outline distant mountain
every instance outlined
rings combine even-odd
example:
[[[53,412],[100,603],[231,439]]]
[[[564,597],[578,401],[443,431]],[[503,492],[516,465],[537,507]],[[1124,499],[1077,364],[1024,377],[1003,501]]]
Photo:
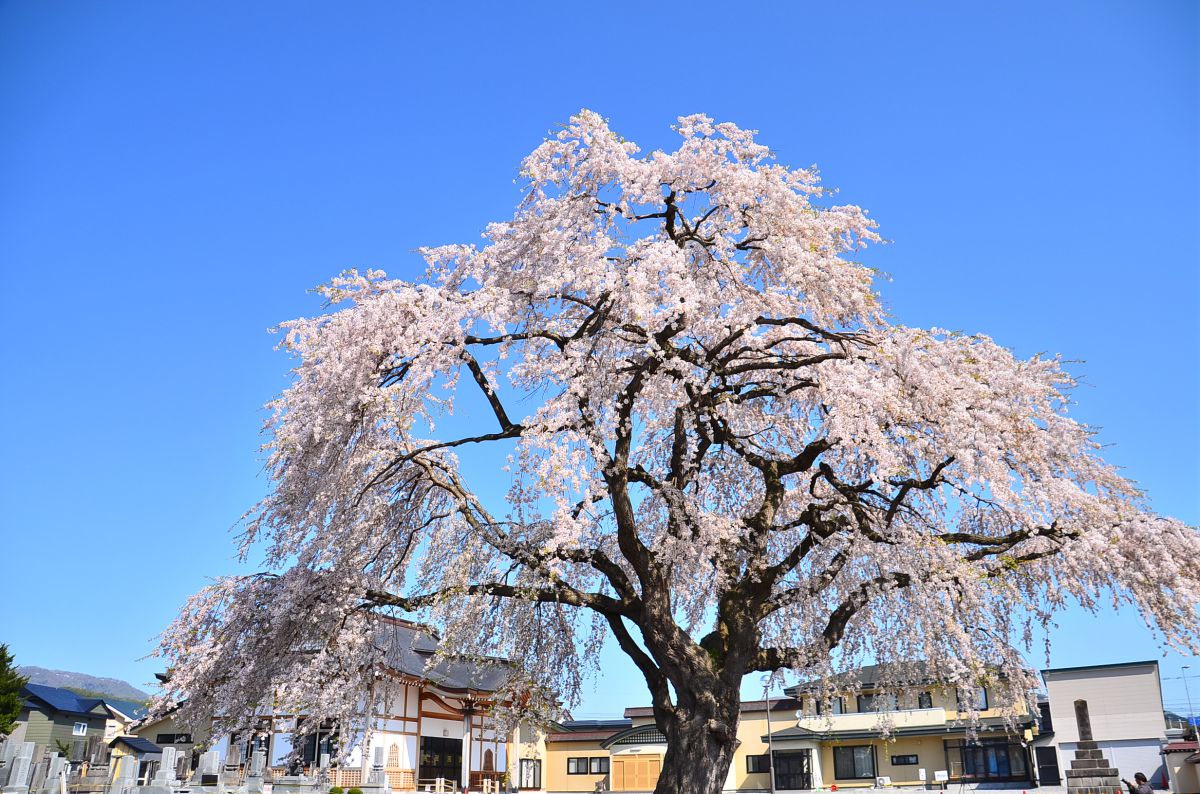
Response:
[[[30,683],[66,688],[82,694],[98,697],[108,696],[117,699],[139,702],[144,702],[150,698],[149,694],[122,680],[95,676],[76,672],[48,669],[35,666],[22,666],[17,669],[20,674],[28,677]]]

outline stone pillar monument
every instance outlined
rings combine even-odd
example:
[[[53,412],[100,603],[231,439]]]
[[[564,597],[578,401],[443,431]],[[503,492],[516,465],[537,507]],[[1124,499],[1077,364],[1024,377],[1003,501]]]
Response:
[[[362,788],[366,790],[371,790],[373,794],[385,794],[390,791],[388,779],[385,767],[385,748],[381,746],[374,748],[373,759],[366,781]]]
[[[1075,700],[1074,705],[1075,715],[1080,739],[1070,769],[1065,771],[1068,794],[1124,794],[1124,788],[1120,780],[1118,771],[1104,756],[1093,737],[1086,700]]]

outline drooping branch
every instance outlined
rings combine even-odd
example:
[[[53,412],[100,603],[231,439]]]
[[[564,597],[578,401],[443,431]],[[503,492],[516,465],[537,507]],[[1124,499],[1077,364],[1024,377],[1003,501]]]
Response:
[[[623,615],[626,607],[622,602],[600,593],[578,591],[560,580],[550,587],[524,587],[502,583],[483,583],[451,587],[428,593],[407,597],[372,589],[366,592],[364,605],[374,607],[386,606],[395,607],[407,612],[416,612],[451,599],[467,596],[491,596],[537,603],[555,603],[591,609],[604,615]]]

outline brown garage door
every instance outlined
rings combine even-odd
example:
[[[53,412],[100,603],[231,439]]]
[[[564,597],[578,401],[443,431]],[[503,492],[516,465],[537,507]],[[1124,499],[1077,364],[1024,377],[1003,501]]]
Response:
[[[611,769],[612,791],[633,791],[648,792],[654,790],[661,768],[661,756],[637,756],[617,757],[611,758]]]

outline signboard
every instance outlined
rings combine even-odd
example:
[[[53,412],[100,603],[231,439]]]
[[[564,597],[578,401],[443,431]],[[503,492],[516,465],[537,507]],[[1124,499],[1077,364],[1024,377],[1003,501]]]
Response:
[[[1200,727],[1200,716],[1192,716],[1187,719],[1187,723],[1192,726]]]
[[[925,768],[920,768],[918,771],[919,777],[919,781],[926,782],[927,778],[927,774]]]
[[[945,770],[938,770],[934,772],[936,782],[948,782],[948,772]]]

